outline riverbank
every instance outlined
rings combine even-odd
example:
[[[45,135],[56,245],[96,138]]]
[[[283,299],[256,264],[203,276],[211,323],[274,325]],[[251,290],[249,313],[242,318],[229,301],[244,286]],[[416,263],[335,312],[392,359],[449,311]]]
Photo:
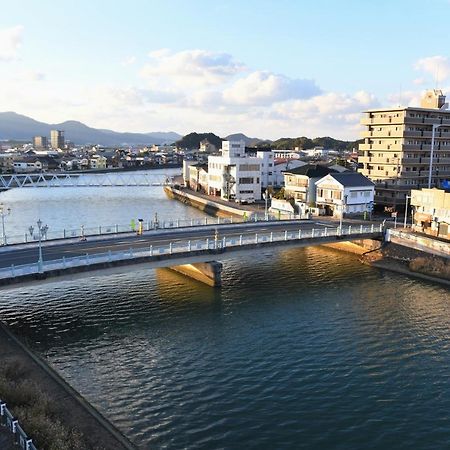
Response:
[[[35,354],[11,332],[7,326],[0,322],[0,353],[2,357],[2,371],[0,379],[0,398],[5,401],[17,417],[24,429],[38,448],[45,448],[49,450],[75,449],[84,450],[131,450],[137,448],[125,437],[77,392],[60,377],[45,361]]]
[[[219,199],[213,199],[205,195],[194,192],[187,189],[180,189],[170,186],[164,186],[164,193],[170,198],[176,200],[193,207],[213,216],[220,216],[249,217],[257,212],[256,208],[246,207],[223,201]]]
[[[450,260],[439,256],[429,254],[422,251],[406,247],[395,243],[387,242],[382,245],[380,241],[368,240],[327,244],[326,247],[345,252],[359,255],[359,260],[364,264],[380,269],[396,272],[405,275],[450,286]]]

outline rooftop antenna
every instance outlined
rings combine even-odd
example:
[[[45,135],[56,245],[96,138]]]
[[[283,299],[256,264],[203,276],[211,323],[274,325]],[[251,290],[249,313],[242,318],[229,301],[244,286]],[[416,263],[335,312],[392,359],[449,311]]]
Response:
[[[435,90],[439,89],[438,88],[439,76],[439,67],[436,68],[435,81]]]

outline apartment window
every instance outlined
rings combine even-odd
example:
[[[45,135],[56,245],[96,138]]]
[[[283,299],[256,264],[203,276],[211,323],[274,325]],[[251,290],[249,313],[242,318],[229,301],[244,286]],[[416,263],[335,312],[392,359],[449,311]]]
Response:
[[[258,164],[241,164],[239,167],[240,171],[259,171],[260,169],[260,165]]]
[[[244,178],[239,178],[239,183],[242,184],[253,184],[254,180],[253,177],[242,177]]]
[[[356,198],[358,196],[358,192],[356,191],[351,191],[350,193],[350,197],[352,198]]]

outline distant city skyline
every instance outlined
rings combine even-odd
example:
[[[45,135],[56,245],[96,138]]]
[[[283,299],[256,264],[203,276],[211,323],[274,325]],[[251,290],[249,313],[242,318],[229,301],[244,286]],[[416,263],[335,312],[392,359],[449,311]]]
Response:
[[[417,106],[424,89],[439,87],[450,97],[450,57],[448,47],[449,0],[432,0],[426,5],[418,0],[390,2],[386,0],[375,2],[318,0],[314,2],[278,0],[224,1],[218,4],[203,0],[161,2],[157,1],[132,0],[124,4],[106,4],[98,1],[60,2],[21,0],[3,5],[0,20],[0,111],[13,111],[50,123],[78,120],[93,127],[133,132],[174,131],[182,134],[209,131],[222,136],[239,131],[253,137],[274,139],[285,136],[329,136],[351,140],[359,138],[361,111],[380,106]]]

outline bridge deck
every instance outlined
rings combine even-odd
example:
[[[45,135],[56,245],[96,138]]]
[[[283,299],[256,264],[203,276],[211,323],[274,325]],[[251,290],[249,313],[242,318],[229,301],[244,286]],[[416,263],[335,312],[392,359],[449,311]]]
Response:
[[[370,238],[380,238],[382,234],[382,226],[369,225],[351,226],[333,228],[323,227],[319,229],[274,231],[248,232],[242,231],[237,235],[226,235],[220,238],[216,234],[216,239],[209,237],[197,239],[174,239],[169,236],[165,239],[156,244],[151,244],[144,247],[131,247],[117,251],[86,253],[78,256],[66,257],[44,261],[0,268],[0,284],[8,284],[29,279],[44,278],[48,276],[58,276],[70,273],[83,272],[131,264],[146,263],[147,267],[160,267],[227,258],[233,253],[240,252],[257,251],[265,247],[290,246],[303,246],[320,245],[337,241]]]

